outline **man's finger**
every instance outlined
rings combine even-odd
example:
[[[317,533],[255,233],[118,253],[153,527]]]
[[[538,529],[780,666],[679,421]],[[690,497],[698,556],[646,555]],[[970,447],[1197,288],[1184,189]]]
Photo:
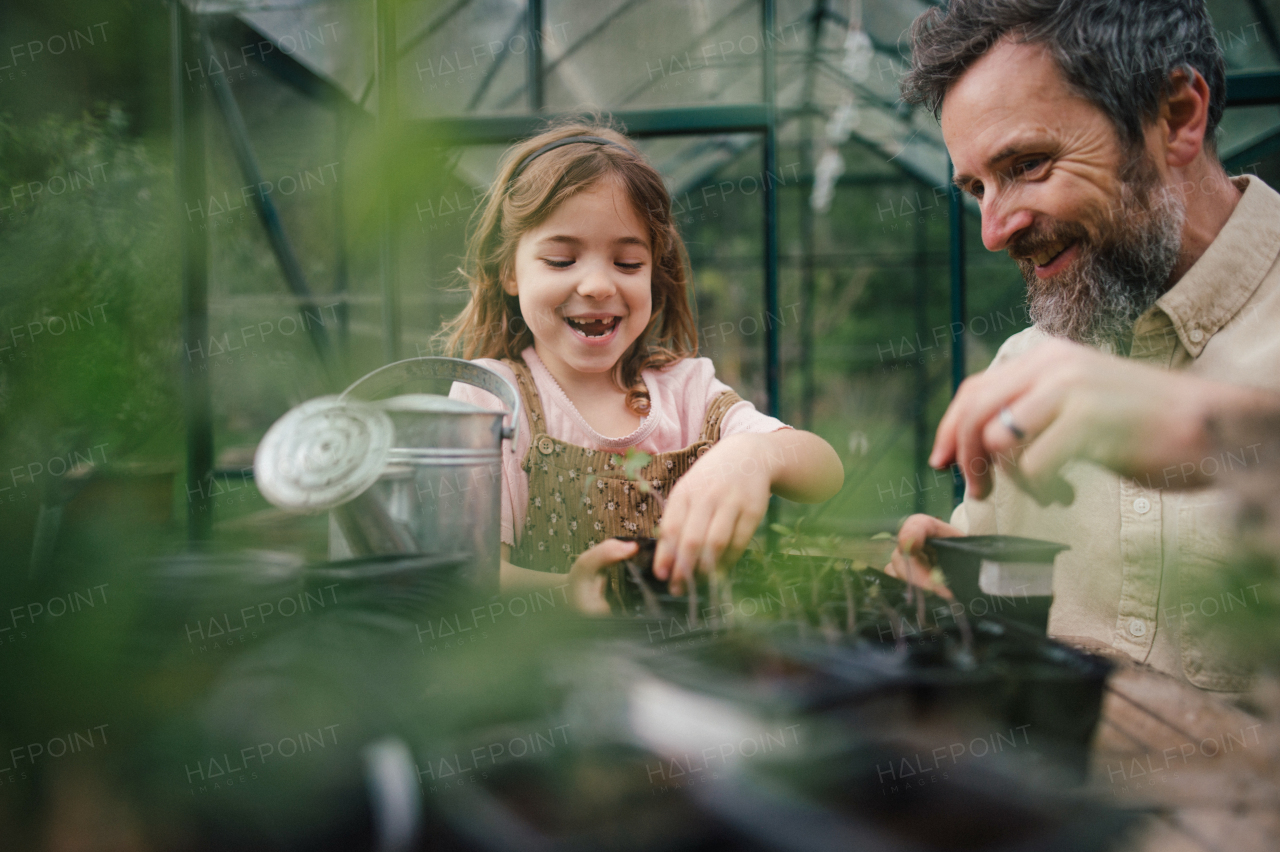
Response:
[[[889,565],[884,572],[912,585],[949,600],[954,597],[951,591],[944,585],[936,584],[933,579],[931,567],[921,559],[906,555],[900,550],[895,549]]]
[[[1025,393],[1043,376],[1047,368],[1066,355],[1054,341],[1045,341],[1014,362],[990,368],[983,374],[965,380],[941,421],[929,462],[937,469],[954,460],[960,466],[969,487],[979,499],[986,495],[990,482],[989,465],[982,448],[982,434],[988,423],[997,416],[1001,408]]]
[[[1083,443],[1090,437],[1080,424],[1073,422],[1074,418],[1059,417],[1024,452],[1019,462],[1021,472],[1031,484],[1048,497],[1059,502],[1070,492],[1065,504],[1070,503],[1074,493],[1058,473],[1065,464],[1075,458],[1085,456]]]
[[[968,409],[956,427],[956,461],[959,465],[969,488],[975,498],[982,499],[986,497],[991,484],[991,461],[986,450],[982,437],[988,423],[997,417],[1002,408],[1025,392],[1029,377],[1020,376],[1010,370],[991,377],[999,381],[990,381],[981,388],[978,396],[970,401]]]
[[[909,556],[921,553],[927,539],[937,537],[954,537],[963,535],[962,531],[938,519],[926,514],[917,514],[909,517],[903,522],[898,535],[898,549]]]
[[[939,423],[935,437],[935,443],[929,459],[929,464],[937,469],[954,461],[956,449],[956,425],[963,411],[967,409],[968,402],[976,387],[985,380],[985,374],[976,374],[965,379],[961,384]]]

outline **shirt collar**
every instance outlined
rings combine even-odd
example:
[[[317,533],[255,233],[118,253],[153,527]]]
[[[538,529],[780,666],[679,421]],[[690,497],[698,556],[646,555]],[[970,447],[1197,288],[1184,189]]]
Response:
[[[642,417],[637,429],[627,436],[614,438],[601,435],[587,422],[573,402],[569,398],[551,372],[541,360],[533,346],[528,346],[520,355],[536,380],[540,378],[544,387],[549,387],[562,409],[567,410],[581,430],[599,447],[607,450],[622,449],[637,445],[651,436],[657,427],[661,414],[661,394],[654,393],[655,385],[647,369],[641,375],[650,391],[650,409],[648,414]],[[544,400],[544,410],[548,406]]]
[[[1280,194],[1255,177],[1247,175],[1232,179],[1243,194],[1231,216],[1205,252],[1174,286],[1156,302],[1156,308],[1164,312],[1183,346],[1194,357],[1198,357],[1213,335],[1229,322],[1253,294],[1275,262],[1280,245]]]

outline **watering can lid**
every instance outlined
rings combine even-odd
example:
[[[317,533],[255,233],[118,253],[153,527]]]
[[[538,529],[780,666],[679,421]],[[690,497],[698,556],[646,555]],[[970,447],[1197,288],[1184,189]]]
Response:
[[[296,512],[318,512],[337,506],[359,495],[374,484],[383,470],[393,441],[393,425],[387,413],[376,406],[359,400],[326,396],[310,400],[290,410],[272,425],[258,446],[254,462],[255,483],[265,498],[277,507]]]

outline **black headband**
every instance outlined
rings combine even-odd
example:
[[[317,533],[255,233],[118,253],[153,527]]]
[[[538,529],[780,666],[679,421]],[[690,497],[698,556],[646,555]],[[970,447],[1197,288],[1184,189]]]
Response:
[[[631,153],[629,149],[612,140],[603,137],[588,135],[576,135],[557,140],[541,147],[524,158],[512,173],[508,181],[508,186],[512,185],[515,181],[533,160],[546,153],[557,148],[571,144],[580,143],[587,143],[612,146]]]

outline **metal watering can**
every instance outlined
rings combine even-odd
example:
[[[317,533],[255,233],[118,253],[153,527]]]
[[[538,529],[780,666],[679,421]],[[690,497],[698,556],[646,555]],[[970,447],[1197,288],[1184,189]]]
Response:
[[[500,561],[500,500],[502,477],[501,442],[518,434],[520,403],[518,391],[498,373],[464,360],[424,356],[389,364],[363,376],[339,395],[314,398],[290,410],[267,431],[255,454],[254,469],[256,486],[268,501],[285,510],[306,513],[330,510],[330,559],[400,553],[465,554],[469,557],[466,581],[484,594],[497,593]],[[419,379],[449,379],[485,389],[506,403],[509,411],[493,411],[444,396],[414,392],[382,399],[391,390]],[[511,427],[501,425],[505,415],[511,414]]]

